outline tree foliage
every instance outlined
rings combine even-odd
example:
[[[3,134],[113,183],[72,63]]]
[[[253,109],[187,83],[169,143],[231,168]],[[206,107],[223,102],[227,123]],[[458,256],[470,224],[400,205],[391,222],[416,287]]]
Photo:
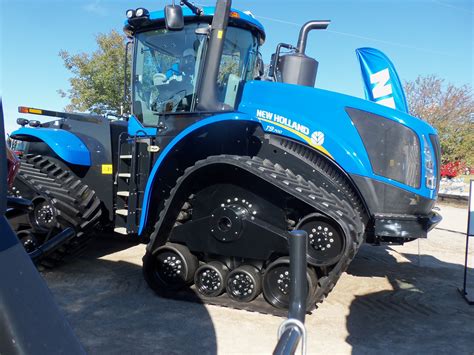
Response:
[[[405,83],[405,90],[410,111],[411,114],[426,121],[437,129],[440,139],[442,154],[442,161],[444,164],[457,161],[464,163],[470,166],[474,166],[474,123],[473,119],[474,111],[474,103],[471,85],[456,86],[442,79],[435,75],[419,76],[416,80]]]
[[[110,33],[104,34],[97,34],[96,39],[98,49],[89,54],[87,53],[71,54],[63,50],[58,55],[63,59],[65,67],[73,74],[69,80],[71,88],[67,92],[59,90],[60,95],[71,99],[70,104],[65,107],[66,111],[86,111],[99,114],[116,115],[120,115],[122,104],[126,112],[130,106],[130,99],[128,96],[125,103],[123,90],[124,86],[124,76],[125,54],[126,38],[113,29]],[[128,63],[127,73],[130,73],[130,59]]]

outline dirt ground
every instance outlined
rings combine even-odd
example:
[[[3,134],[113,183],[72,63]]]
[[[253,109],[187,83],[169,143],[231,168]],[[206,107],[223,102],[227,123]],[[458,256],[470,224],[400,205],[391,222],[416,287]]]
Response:
[[[357,354],[404,353],[419,354],[430,353],[474,354],[474,306],[468,306],[456,289],[462,284],[467,208],[440,206],[444,220],[437,229],[431,232],[428,239],[399,246],[382,247],[364,246],[326,301],[306,319],[308,335],[308,354]],[[135,354],[157,353],[176,354],[270,354],[275,347],[277,329],[283,318],[274,316],[158,298],[147,286],[141,275],[141,258],[144,253],[144,245],[132,245],[109,240],[96,240],[83,255],[52,271],[43,273],[54,295],[87,351],[92,354],[126,353]],[[469,282],[474,287],[474,238],[471,237]]]

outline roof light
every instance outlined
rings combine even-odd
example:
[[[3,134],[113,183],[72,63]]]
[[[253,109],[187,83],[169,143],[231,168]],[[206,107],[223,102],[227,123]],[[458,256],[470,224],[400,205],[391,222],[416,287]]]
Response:
[[[135,11],[132,9],[130,9],[126,11],[126,17],[129,19],[135,16]]]
[[[24,118],[17,118],[17,122],[16,120],[17,124],[18,124],[22,126],[24,126],[28,124],[29,122],[30,121]]]
[[[19,113],[36,114],[42,115],[43,113],[43,111],[39,109],[27,107],[20,106],[19,108],[18,106],[18,111]]]
[[[29,122],[29,126],[32,127],[40,127],[41,125],[40,121],[36,120],[30,120]]]
[[[232,11],[231,11],[229,15],[231,18],[240,18],[240,14],[238,12]]]

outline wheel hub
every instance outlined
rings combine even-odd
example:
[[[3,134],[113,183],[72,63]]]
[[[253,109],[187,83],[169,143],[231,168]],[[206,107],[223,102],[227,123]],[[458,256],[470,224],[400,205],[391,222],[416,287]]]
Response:
[[[55,227],[56,223],[56,210],[54,206],[49,201],[43,200],[40,202],[35,204],[34,209],[31,216],[35,225],[41,229],[48,230]]]
[[[215,209],[211,215],[210,229],[213,236],[218,240],[224,242],[229,242],[234,241],[240,238],[243,228],[243,223],[244,219],[251,215],[251,212],[248,205],[252,205],[244,200],[240,201],[237,197],[233,200],[228,199],[229,203],[223,203],[216,209]]]
[[[248,274],[242,273],[235,273],[232,278],[229,282],[229,288],[232,294],[237,298],[245,298],[252,293],[255,286],[254,285],[253,281]]]
[[[290,281],[289,272],[290,271],[286,270],[279,274],[277,282],[278,288],[284,295],[288,295],[290,288]]]
[[[326,218],[320,215],[311,215],[306,217],[298,224],[297,229],[305,230],[308,234],[308,262],[317,266],[330,265],[336,263],[342,255],[345,248],[345,242],[344,235]]]
[[[165,252],[160,254],[158,258],[159,272],[163,278],[170,282],[181,279],[182,270],[183,266],[183,262],[180,257],[176,254],[171,252]]]

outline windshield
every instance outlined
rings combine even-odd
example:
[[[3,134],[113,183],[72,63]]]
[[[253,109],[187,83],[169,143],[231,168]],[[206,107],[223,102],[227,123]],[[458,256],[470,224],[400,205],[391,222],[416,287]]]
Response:
[[[199,81],[198,77],[204,58],[206,43],[206,36],[194,34],[198,27],[208,27],[207,23],[200,24],[192,23],[186,25],[182,31],[169,31],[165,29],[155,30],[138,34],[136,38],[133,83],[133,114],[146,125],[156,126],[160,115],[164,114],[194,112],[197,104],[196,92]],[[218,100],[234,107],[239,86],[242,81],[253,79],[255,63],[258,48],[257,40],[250,31],[233,27],[228,27],[217,82]]]
[[[181,31],[169,31],[165,29],[161,29],[143,33],[137,35],[137,45],[135,51],[135,68],[133,84],[134,115],[140,120],[149,125],[158,123],[156,114],[175,112],[190,112],[193,105],[197,72],[200,65],[199,59],[205,37],[194,34],[198,24],[189,24]]]

